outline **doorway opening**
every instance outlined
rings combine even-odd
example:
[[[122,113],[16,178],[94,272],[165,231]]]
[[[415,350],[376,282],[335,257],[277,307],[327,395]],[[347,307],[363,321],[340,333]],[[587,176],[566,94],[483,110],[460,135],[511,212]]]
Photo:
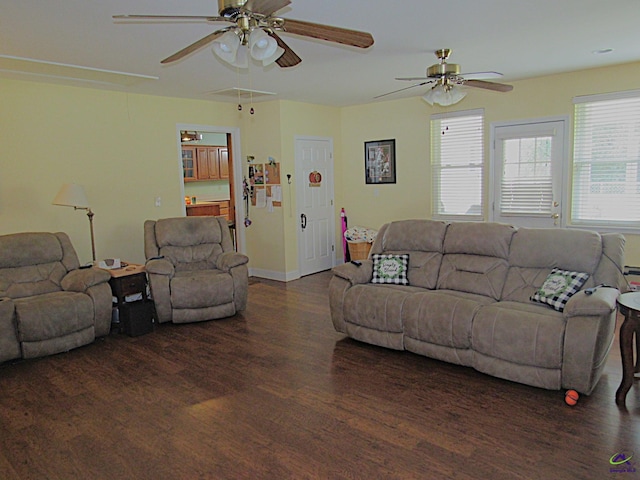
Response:
[[[179,156],[178,157],[179,177],[183,215],[213,215],[226,217],[231,227],[237,251],[244,252],[245,240],[245,233],[241,208],[242,204],[242,172],[239,129],[235,128],[185,124],[177,124],[176,129]],[[183,141],[181,132],[189,132],[190,141]]]

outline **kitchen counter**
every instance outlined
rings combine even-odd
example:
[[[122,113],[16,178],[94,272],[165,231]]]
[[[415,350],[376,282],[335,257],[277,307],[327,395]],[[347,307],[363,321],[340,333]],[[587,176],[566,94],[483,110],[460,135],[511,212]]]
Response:
[[[187,216],[225,216],[229,221],[229,200],[222,200],[218,201],[207,201],[197,202],[196,204],[186,205],[186,210]]]

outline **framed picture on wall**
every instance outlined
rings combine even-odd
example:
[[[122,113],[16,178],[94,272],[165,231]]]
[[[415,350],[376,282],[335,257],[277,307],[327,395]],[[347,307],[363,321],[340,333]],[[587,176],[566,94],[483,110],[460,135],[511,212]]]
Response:
[[[390,140],[370,141],[365,143],[365,176],[366,184],[396,184],[396,178],[395,142],[395,138]]]

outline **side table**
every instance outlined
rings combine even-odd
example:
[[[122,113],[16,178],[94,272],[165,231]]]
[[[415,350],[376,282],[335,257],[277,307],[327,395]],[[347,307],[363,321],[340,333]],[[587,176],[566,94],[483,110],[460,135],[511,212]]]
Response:
[[[115,306],[118,310],[120,326],[119,332],[124,332],[131,336],[137,336],[153,331],[153,307],[147,296],[147,282],[145,269],[144,265],[136,264],[126,264],[126,266],[120,268],[108,270],[111,276],[109,281],[113,294],[116,299]],[[127,302],[125,298],[133,295],[139,295],[141,300]]]
[[[619,331],[623,376],[622,381],[616,392],[616,403],[619,405],[624,405],[627,394],[633,384],[635,377],[635,373],[640,373],[640,292],[630,292],[619,295],[618,300],[619,312],[625,317]],[[634,338],[635,336],[636,358],[634,363]]]

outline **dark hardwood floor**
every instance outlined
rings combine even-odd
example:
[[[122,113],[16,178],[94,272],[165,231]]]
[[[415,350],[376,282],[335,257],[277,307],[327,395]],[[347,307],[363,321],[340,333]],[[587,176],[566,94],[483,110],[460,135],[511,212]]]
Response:
[[[352,341],[335,332],[330,321],[327,292],[328,271],[285,284],[261,279],[250,286],[248,310],[233,318],[196,324],[159,326],[154,333],[134,338],[115,333],[86,347],[47,358],[0,365],[0,479],[388,479],[568,479],[637,478],[640,473],[613,472],[609,460],[614,454],[638,452],[631,462],[640,464],[640,385],[635,385],[628,394],[626,410],[617,407],[613,398],[622,374],[617,338],[603,376],[594,393],[571,408],[563,403],[564,392],[542,390],[496,379],[477,372],[404,352],[392,351]]]

